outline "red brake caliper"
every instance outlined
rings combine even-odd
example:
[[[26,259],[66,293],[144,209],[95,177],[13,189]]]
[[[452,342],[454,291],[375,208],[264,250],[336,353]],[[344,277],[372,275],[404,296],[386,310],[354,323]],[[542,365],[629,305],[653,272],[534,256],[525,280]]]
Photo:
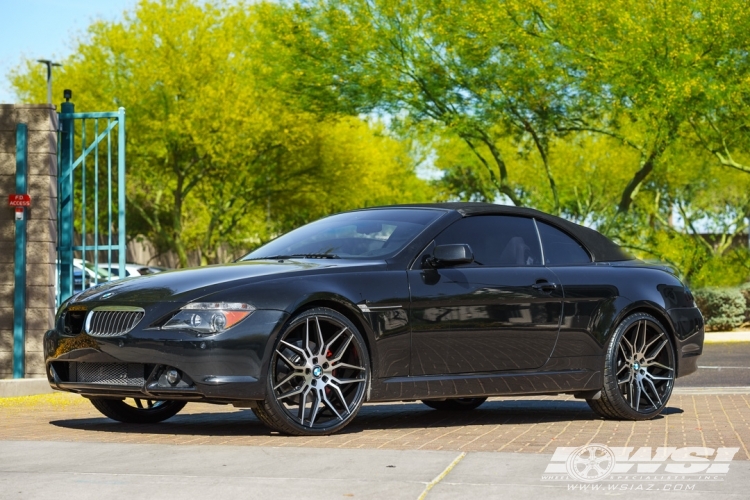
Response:
[[[326,356],[329,360],[333,355],[333,354],[331,350],[329,348],[326,353]],[[337,370],[333,370],[331,373],[334,377],[336,376],[335,371]]]

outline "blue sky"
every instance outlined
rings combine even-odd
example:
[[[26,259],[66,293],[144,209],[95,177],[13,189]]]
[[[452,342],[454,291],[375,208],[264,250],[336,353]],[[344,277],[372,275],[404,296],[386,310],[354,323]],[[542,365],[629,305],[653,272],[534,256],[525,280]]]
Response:
[[[19,65],[24,58],[61,60],[71,54],[73,49],[73,42],[93,20],[100,19],[112,20],[119,19],[124,10],[129,10],[136,4],[136,0],[0,0],[0,17],[2,21],[0,32],[0,103],[15,103],[15,96],[10,87],[7,77],[9,70]],[[46,71],[43,65],[39,63],[39,79],[46,79]],[[61,96],[53,96],[54,102],[62,101]]]

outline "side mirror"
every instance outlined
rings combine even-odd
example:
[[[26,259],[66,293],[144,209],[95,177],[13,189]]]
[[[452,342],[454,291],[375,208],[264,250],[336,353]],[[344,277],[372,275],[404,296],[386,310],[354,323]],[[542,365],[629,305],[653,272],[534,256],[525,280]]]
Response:
[[[472,263],[474,260],[473,252],[468,244],[450,244],[446,245],[439,245],[434,248],[433,252],[433,256],[428,262],[433,267],[440,267]]]

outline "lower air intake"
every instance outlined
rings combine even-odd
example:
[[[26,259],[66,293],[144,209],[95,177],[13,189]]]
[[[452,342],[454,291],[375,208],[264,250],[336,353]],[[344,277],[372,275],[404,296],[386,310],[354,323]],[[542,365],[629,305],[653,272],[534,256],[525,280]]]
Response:
[[[75,379],[77,382],[88,383],[112,385],[133,386],[142,386],[145,381],[143,374],[143,365],[137,364],[111,363],[90,363],[80,362],[78,363],[72,363],[70,367],[75,367],[76,373]]]

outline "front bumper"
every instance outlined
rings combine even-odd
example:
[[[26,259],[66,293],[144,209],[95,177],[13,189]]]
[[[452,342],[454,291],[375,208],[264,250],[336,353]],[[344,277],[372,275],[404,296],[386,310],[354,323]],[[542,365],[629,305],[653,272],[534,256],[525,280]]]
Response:
[[[139,328],[121,336],[104,338],[90,336],[85,333],[66,335],[57,329],[46,332],[44,342],[46,373],[52,388],[93,397],[135,397],[166,400],[198,400],[218,402],[233,402],[247,400],[259,400],[265,397],[265,369],[276,335],[288,318],[287,312],[274,310],[258,310],[241,323],[221,334],[200,337],[188,331],[167,331]],[[180,376],[177,383],[168,383],[165,374],[170,369],[176,370]]]

